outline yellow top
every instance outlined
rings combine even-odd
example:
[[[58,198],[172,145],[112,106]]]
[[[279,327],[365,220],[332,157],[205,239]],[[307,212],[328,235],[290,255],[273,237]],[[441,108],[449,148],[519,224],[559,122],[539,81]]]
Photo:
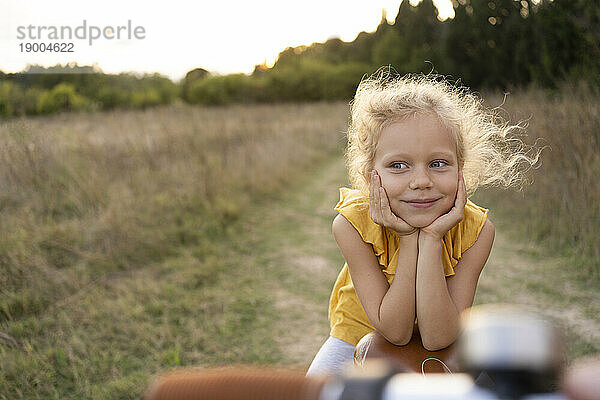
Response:
[[[365,242],[371,244],[382,271],[390,285],[394,278],[399,250],[399,238],[396,232],[375,223],[370,217],[369,200],[356,189],[340,188],[340,200],[334,209],[344,216],[357,230]],[[346,263],[340,272],[334,285],[330,299],[329,310],[329,319],[331,328],[330,335],[355,345],[365,335],[375,329],[369,322],[365,312],[356,294]],[[468,200],[465,207],[463,220],[444,235],[442,239],[441,254],[445,276],[454,275],[454,268],[465,251],[474,244],[484,224],[488,210],[480,207]]]

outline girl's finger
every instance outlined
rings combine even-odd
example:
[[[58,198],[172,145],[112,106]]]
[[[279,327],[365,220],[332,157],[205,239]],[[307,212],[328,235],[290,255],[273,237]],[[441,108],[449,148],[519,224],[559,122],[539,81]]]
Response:
[[[383,188],[382,189],[380,178],[376,172],[375,177],[375,181],[376,185],[375,192],[375,207],[374,209],[375,213],[378,223],[383,223],[384,221],[382,212],[381,203],[382,192]]]
[[[389,204],[389,200],[386,193],[384,188],[380,186],[379,192],[380,190],[380,208],[382,219],[388,225],[391,221],[391,212]]]
[[[381,223],[380,195],[380,190],[379,192],[380,185],[379,178],[376,172],[373,170],[372,179],[373,184],[372,187],[372,201],[370,205],[371,207],[371,217],[375,223]]]
[[[465,187],[462,175],[462,171],[459,171],[459,175],[458,186],[457,194],[454,206],[448,214],[451,218],[455,224],[461,221],[464,217],[464,211],[467,199]]]
[[[369,195],[369,199],[371,214],[371,216],[373,219],[374,202],[375,179],[375,170],[371,171],[371,176],[369,188],[370,192]]]
[[[459,171],[459,175],[458,190],[456,202],[463,210],[467,200],[466,188],[464,182],[462,171]]]
[[[389,199],[385,190],[382,186],[380,190],[382,216],[386,221],[390,222],[394,220],[394,215],[391,209]]]
[[[394,213],[391,209],[389,198],[385,190],[382,186],[380,190],[382,217],[386,227],[387,226],[390,227],[402,235],[411,234],[416,231],[416,228],[412,227]]]

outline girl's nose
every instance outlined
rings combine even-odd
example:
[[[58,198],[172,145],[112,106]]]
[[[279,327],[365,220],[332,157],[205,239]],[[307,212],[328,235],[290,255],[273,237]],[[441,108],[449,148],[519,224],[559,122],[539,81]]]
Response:
[[[409,188],[413,190],[430,188],[432,185],[432,181],[429,175],[428,171],[424,170],[420,168],[416,168],[412,174],[411,179],[409,183]]]

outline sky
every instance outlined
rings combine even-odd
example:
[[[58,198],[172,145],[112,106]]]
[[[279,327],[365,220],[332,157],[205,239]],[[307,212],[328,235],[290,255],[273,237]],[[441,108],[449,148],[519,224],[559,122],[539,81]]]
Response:
[[[214,73],[251,73],[257,64],[273,65],[279,52],[290,46],[309,45],[314,42],[323,42],[330,38],[337,37],[345,41],[352,41],[361,31],[374,32],[382,17],[382,10],[386,10],[387,18],[390,23],[395,19],[401,0],[305,0],[301,2],[290,2],[275,0],[191,2],[183,0],[171,0],[167,2],[140,0],[106,0],[99,2],[76,0],[0,0],[0,71],[15,72],[23,70],[27,64],[38,64],[46,66],[76,62],[80,65],[98,65],[105,73],[116,73],[125,71],[158,72],[176,80],[181,79],[191,68],[202,67]],[[64,44],[65,51],[72,42],[72,52],[34,52],[31,43]],[[450,0],[434,0],[442,18],[454,16]],[[68,37],[69,32],[80,37]]]

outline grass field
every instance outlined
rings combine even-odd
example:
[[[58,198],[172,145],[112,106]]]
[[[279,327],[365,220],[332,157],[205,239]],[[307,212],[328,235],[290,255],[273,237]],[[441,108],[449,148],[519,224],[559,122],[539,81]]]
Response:
[[[61,115],[4,122],[0,130],[0,228],[0,331],[15,340],[0,339],[0,399],[89,399],[137,398],[153,374],[175,367],[252,363],[281,365],[304,370],[327,334],[327,298],[342,260],[329,231],[338,187],[345,184],[342,156],[348,108],[343,102],[298,105],[238,106],[204,109],[180,105],[143,111]],[[522,192],[478,191],[476,201],[491,208],[498,235],[494,252],[482,278],[476,302],[509,301],[557,310],[553,316],[568,326],[571,358],[600,351],[598,333],[600,305],[597,296],[600,282],[597,239],[599,189],[592,179],[599,174],[599,95],[577,90],[553,97],[534,91],[512,95],[505,106],[507,115],[530,119],[529,131],[553,149],[544,153],[541,167],[532,173],[534,184]]]

